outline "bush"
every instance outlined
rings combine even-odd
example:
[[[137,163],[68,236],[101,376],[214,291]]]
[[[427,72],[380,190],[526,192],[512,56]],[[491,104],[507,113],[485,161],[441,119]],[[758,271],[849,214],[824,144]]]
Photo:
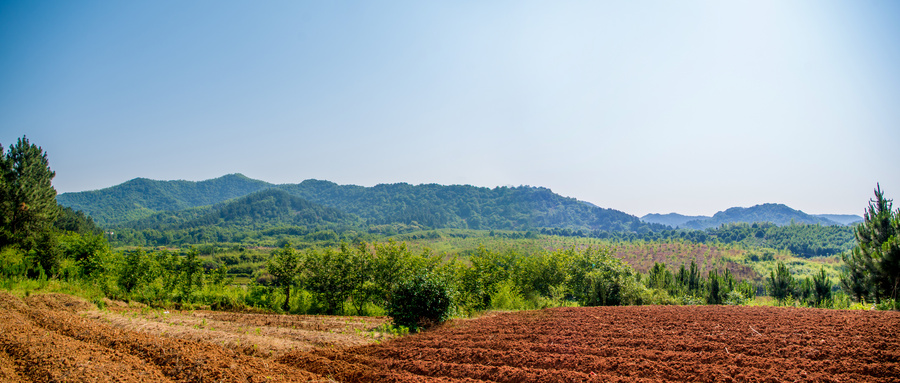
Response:
[[[392,294],[391,299],[388,303],[387,312],[396,326],[403,326],[415,331],[421,328],[427,328],[443,322],[449,317],[451,302],[451,292],[445,283],[427,275],[420,275],[398,285]]]
[[[497,291],[491,295],[491,308],[498,310],[523,310],[532,308],[526,300],[519,291],[511,280],[506,280],[497,284]]]

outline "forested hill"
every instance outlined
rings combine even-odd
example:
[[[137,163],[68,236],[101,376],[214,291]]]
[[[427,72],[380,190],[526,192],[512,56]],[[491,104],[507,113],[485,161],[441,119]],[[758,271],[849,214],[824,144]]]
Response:
[[[61,194],[56,197],[59,204],[86,212],[101,226],[115,226],[166,211],[177,211],[196,207],[213,205],[274,186],[266,182],[252,179],[240,174],[231,174],[214,179],[197,182],[191,181],[159,181],[142,178],[137,178],[109,188],[99,190]]]
[[[488,188],[465,185],[446,186],[434,184],[412,185],[404,183],[378,185],[371,187],[340,185],[328,181],[308,180],[299,184],[278,186],[278,188],[305,199],[354,214],[366,219],[369,225],[376,225],[396,223],[415,224],[432,228],[455,228],[524,230],[544,227],[567,228],[591,231],[597,230],[614,231],[647,231],[665,229],[663,225],[645,224],[636,217],[617,210],[600,208],[575,199],[561,196],[546,188],[525,186]]]
[[[712,218],[707,216],[688,216],[675,213],[663,214],[650,213],[640,218],[643,222],[656,223],[666,225],[673,227],[679,227],[690,221],[707,219]]]
[[[850,225],[858,223],[863,222],[863,217],[857,215],[835,214],[818,214],[814,216],[827,219],[845,225]]]
[[[270,188],[236,199],[210,206],[201,207],[172,212],[163,212],[128,223],[125,227],[136,229],[178,230],[212,226],[231,228],[240,228],[263,229],[276,226],[320,226],[329,224],[358,225],[359,219],[350,214],[293,196],[282,190]]]
[[[435,184],[413,185],[402,183],[377,185],[373,187],[342,185],[327,181],[308,180],[298,184],[274,185],[236,174],[202,182],[180,181],[157,181],[137,179],[107,189],[77,193],[66,193],[57,197],[60,204],[87,212],[103,227],[149,227],[151,222],[169,225],[177,223],[183,224],[192,217],[199,217],[200,211],[188,212],[178,215],[153,215],[162,212],[170,212],[214,205],[264,189],[274,188],[305,200],[362,218],[368,226],[403,224],[421,228],[457,228],[526,230],[546,227],[590,231],[623,231],[644,232],[665,229],[663,225],[643,223],[636,217],[620,211],[597,207],[572,198],[560,196],[545,188],[525,186],[488,188],[465,185],[444,186]],[[154,216],[139,223],[134,221]]]
[[[733,223],[745,223],[768,222],[781,226],[792,223],[819,224],[824,226],[841,225],[840,223],[824,218],[807,214],[801,211],[793,209],[785,205],[768,203],[754,206],[748,208],[734,207],[717,213],[710,218],[699,219],[686,222],[678,227],[682,228],[695,229],[699,230],[718,227],[724,224]]]

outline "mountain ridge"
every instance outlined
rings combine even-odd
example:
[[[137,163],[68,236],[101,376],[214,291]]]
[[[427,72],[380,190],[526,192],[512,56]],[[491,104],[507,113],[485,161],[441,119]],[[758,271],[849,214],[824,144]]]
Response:
[[[183,180],[161,181],[139,177],[108,188],[81,192],[63,193],[57,196],[57,202],[64,206],[83,211],[92,217],[99,225],[114,225],[147,217],[162,211],[174,211],[215,204],[230,199],[241,197],[256,191],[276,186],[266,182],[252,179],[238,173],[234,173],[203,181],[187,181]]]
[[[850,215],[832,215],[828,214],[812,215],[789,207],[783,204],[767,203],[746,207],[734,207],[718,212],[711,217],[707,216],[687,216],[675,213],[663,214],[648,214],[642,217],[641,221],[667,224],[676,228],[701,230],[709,228],[715,228],[724,224],[735,223],[750,223],[769,222],[781,226],[790,224],[790,222],[812,224],[819,224],[827,226],[845,226],[862,221],[862,217]]]
[[[296,184],[277,185],[248,178],[240,174],[231,174],[207,181],[159,181],[137,178],[109,188],[85,192],[65,193],[57,197],[61,205],[84,211],[93,217],[103,226],[116,227],[151,217],[162,212],[174,212],[214,205],[266,189],[276,189],[307,201],[347,213],[362,219],[368,225],[388,225],[400,223],[421,228],[457,228],[527,230],[545,227],[579,229],[591,231],[651,231],[667,229],[664,225],[649,224],[632,215],[613,209],[602,208],[576,199],[559,195],[546,188],[529,186],[488,188],[469,185],[410,184],[406,183],[380,184],[370,187],[351,185],[339,185],[334,182],[310,179]],[[155,221],[162,223],[175,218],[159,218]]]

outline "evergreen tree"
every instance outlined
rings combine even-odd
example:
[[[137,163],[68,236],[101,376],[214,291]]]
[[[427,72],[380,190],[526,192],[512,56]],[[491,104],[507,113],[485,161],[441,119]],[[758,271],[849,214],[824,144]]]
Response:
[[[816,273],[813,277],[813,293],[814,303],[818,308],[832,300],[832,283],[828,278],[825,271],[824,266],[820,268],[820,272]]]
[[[39,147],[30,143],[26,137],[21,137],[5,154],[0,144],[0,247],[15,245],[24,250],[42,250],[46,244],[54,242],[48,236],[52,225],[57,216],[58,208],[56,201],[56,192],[51,182],[55,174],[50,168],[46,153]]]
[[[778,262],[776,266],[776,270],[770,272],[770,275],[768,279],[769,289],[769,294],[780,303],[783,303],[793,292],[795,285],[793,277],[783,262]]]
[[[886,199],[878,184],[875,193],[875,198],[871,200],[864,216],[864,222],[856,227],[855,232],[858,245],[842,257],[847,267],[841,278],[841,286],[849,293],[861,300],[870,297],[879,302],[883,299],[897,300],[900,287],[900,210],[892,211],[892,200]]]
[[[720,304],[722,303],[721,294],[722,296],[721,285],[721,281],[717,270],[714,269],[709,271],[708,276],[708,284],[707,299],[707,303],[713,305]]]

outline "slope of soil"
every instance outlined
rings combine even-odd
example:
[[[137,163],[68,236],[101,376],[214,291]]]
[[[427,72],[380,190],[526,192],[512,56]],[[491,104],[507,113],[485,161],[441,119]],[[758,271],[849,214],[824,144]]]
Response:
[[[93,310],[83,312],[86,317],[100,320],[114,327],[159,336],[182,339],[217,345],[253,356],[273,357],[289,351],[308,351],[322,347],[340,347],[357,346],[390,339],[390,334],[374,330],[389,322],[389,317],[355,317],[255,314],[206,311],[183,311],[142,308],[116,307],[108,311]]]
[[[900,313],[763,307],[732,307],[716,306],[694,307],[646,306],[642,307],[566,308],[504,314],[482,319],[451,322],[439,329],[381,344],[338,350],[321,349],[306,353],[290,353],[277,359],[281,362],[348,382],[383,381],[417,381],[425,377],[441,380],[474,380],[501,382],[632,381],[778,382],[787,381],[849,381],[896,382],[900,376]]]
[[[293,382],[322,381],[322,377],[304,370],[281,365],[267,360],[248,356],[215,345],[162,337],[114,328],[98,321],[83,317],[72,312],[90,305],[75,298],[58,295],[31,296],[21,300],[5,293],[0,294],[0,372],[12,381],[35,382],[140,382],[208,382]]]

